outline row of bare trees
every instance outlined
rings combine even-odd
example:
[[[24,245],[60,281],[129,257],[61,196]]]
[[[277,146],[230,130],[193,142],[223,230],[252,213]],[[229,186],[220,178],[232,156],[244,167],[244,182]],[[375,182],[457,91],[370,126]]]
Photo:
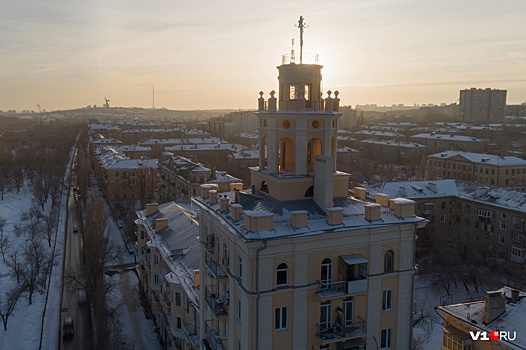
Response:
[[[5,330],[7,330],[8,320],[21,296],[26,296],[30,305],[33,303],[33,294],[45,291],[48,277],[54,261],[53,251],[51,247],[51,242],[56,232],[56,225],[58,221],[58,211],[53,212],[48,216],[41,214],[38,207],[34,207],[28,212],[24,212],[20,219],[25,224],[15,224],[9,234],[4,229],[6,222],[5,218],[0,218],[0,252],[3,262],[8,268],[12,278],[17,281],[11,288],[4,290],[0,297],[0,315]],[[11,244],[13,236],[25,238],[25,244],[22,248]],[[53,219],[52,215],[57,216]]]

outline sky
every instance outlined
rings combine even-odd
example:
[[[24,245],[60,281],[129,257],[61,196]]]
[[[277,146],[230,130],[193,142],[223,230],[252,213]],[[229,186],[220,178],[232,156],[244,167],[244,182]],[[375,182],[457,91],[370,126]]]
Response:
[[[203,0],[199,1],[167,0],[102,0],[79,1],[2,0],[0,15],[0,110],[38,110],[38,103],[45,110],[62,110],[103,104],[106,96],[111,106],[180,109],[214,109],[225,108],[256,109],[259,91],[277,90],[277,66],[281,64],[281,55],[290,53],[293,37],[298,51],[299,32],[295,26],[301,14],[305,19],[304,53],[319,53],[325,90],[339,90],[341,103],[347,105],[375,103],[379,105],[406,104],[453,103],[459,99],[459,90],[473,87],[507,89],[507,104],[526,103],[526,0],[449,0],[433,1],[411,0],[369,0],[297,1]]]

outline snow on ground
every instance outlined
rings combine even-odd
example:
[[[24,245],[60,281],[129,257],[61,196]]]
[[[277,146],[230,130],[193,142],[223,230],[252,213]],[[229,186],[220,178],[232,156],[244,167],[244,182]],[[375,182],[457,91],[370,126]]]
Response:
[[[41,341],[41,334],[52,332],[53,337],[47,337],[42,347],[51,349],[58,348],[57,342],[58,338],[61,287],[62,263],[62,252],[65,222],[65,206],[67,191],[64,192],[62,200],[60,220],[57,233],[57,257],[54,264],[50,286],[49,295],[47,290],[33,295],[33,302],[30,306],[25,292],[19,300],[14,311],[8,320],[7,331],[3,331],[3,324],[0,333],[0,348],[13,349],[38,349]],[[18,237],[13,232],[14,224],[27,224],[28,221],[21,221],[21,214],[32,207],[33,195],[26,183],[19,193],[7,191],[4,195],[4,200],[0,201],[0,216],[6,218],[6,224],[3,229],[4,235],[8,236],[10,251],[17,250],[19,259],[22,251],[26,245],[26,235]],[[5,291],[16,285],[16,279],[12,277],[11,270],[0,257],[0,298],[4,297]],[[51,206],[49,199],[45,207],[45,213],[48,214]],[[45,307],[46,313],[45,322],[42,321]],[[23,330],[24,337],[19,336]],[[46,299],[50,304],[46,307]],[[43,323],[47,324],[43,329]],[[9,252],[5,258],[8,259]],[[47,248],[47,242],[44,243]]]

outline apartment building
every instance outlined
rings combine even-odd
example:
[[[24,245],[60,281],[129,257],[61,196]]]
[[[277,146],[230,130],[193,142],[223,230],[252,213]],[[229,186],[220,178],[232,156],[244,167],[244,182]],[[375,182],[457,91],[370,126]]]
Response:
[[[526,187],[526,160],[512,156],[501,156],[486,154],[456,151],[446,151],[427,156],[427,163],[429,179],[433,180],[437,178],[450,178],[474,182],[486,185],[503,187],[519,191],[525,191]]]
[[[425,145],[428,148],[429,152],[439,152],[453,149],[461,151],[472,152],[485,152],[489,146],[488,144],[488,140],[468,136],[451,134],[442,134],[431,132],[433,133],[423,133],[410,136],[409,139],[413,142]]]
[[[230,191],[234,188],[241,189],[243,185],[240,179],[230,175],[225,171],[212,170],[200,164],[183,157],[170,155],[166,157],[161,158],[158,164],[160,180],[159,191],[159,197],[161,202],[173,200],[187,200],[197,195],[200,195],[199,189],[202,184],[213,185],[211,188],[221,192],[226,192]]]
[[[498,290],[486,292],[483,300],[444,306],[440,306],[436,309],[443,319],[443,340],[441,350],[467,349],[472,350],[489,350],[493,349],[512,350],[526,349],[526,327],[524,321],[526,317],[526,305],[524,301],[526,293],[509,287],[504,287]]]
[[[150,200],[156,197],[157,191],[158,174],[157,167],[157,159],[130,159],[123,154],[110,147],[97,148],[92,154],[94,161],[94,171],[101,189],[108,200]]]
[[[459,113],[461,121],[475,124],[492,123],[502,123],[505,115],[507,90],[489,89],[491,88],[481,89],[472,88],[470,89],[460,90],[459,107]]]
[[[526,260],[526,193],[498,187],[482,187],[477,183],[448,179],[448,180],[391,182],[369,186],[367,190],[369,198],[377,196],[395,198],[407,198],[416,202],[416,214],[429,220],[429,224],[419,234],[418,247],[424,250],[432,249],[436,240],[446,233],[455,231],[462,232],[475,232],[477,237],[483,237],[489,252],[488,259],[502,258],[517,264],[517,268],[524,269]]]
[[[389,203],[373,204],[365,201],[365,189],[354,197],[348,197],[348,174],[336,170],[337,147],[336,143],[337,123],[340,116],[338,93],[327,92],[327,98],[321,95],[322,65],[297,63],[286,56],[279,68],[279,102],[273,90],[267,101],[262,94],[258,101],[259,149],[259,165],[251,169],[251,190],[220,193],[203,186],[201,196],[192,199],[198,209],[201,249],[200,337],[206,349],[382,349],[409,349],[411,345],[412,318],[411,314],[416,230],[428,222],[414,214],[414,201],[392,198]]]
[[[145,210],[138,211],[136,223],[139,280],[141,289],[146,295],[164,349],[202,349],[199,336],[200,302],[199,298],[200,288],[199,272],[200,256],[200,249],[197,237],[199,233],[198,224],[194,215],[184,208],[172,202],[162,204],[152,203],[147,205]]]

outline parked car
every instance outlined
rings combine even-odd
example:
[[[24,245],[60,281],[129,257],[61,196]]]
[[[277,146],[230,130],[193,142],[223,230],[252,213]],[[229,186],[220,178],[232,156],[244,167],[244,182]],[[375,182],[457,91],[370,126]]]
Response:
[[[73,225],[73,232],[76,233],[78,232],[78,226],[77,225]]]
[[[83,304],[87,302],[87,298],[86,291],[85,289],[79,289],[77,293],[78,295],[78,304]]]
[[[74,327],[72,317],[69,316],[64,319],[63,328],[63,337],[72,337],[74,334]]]

